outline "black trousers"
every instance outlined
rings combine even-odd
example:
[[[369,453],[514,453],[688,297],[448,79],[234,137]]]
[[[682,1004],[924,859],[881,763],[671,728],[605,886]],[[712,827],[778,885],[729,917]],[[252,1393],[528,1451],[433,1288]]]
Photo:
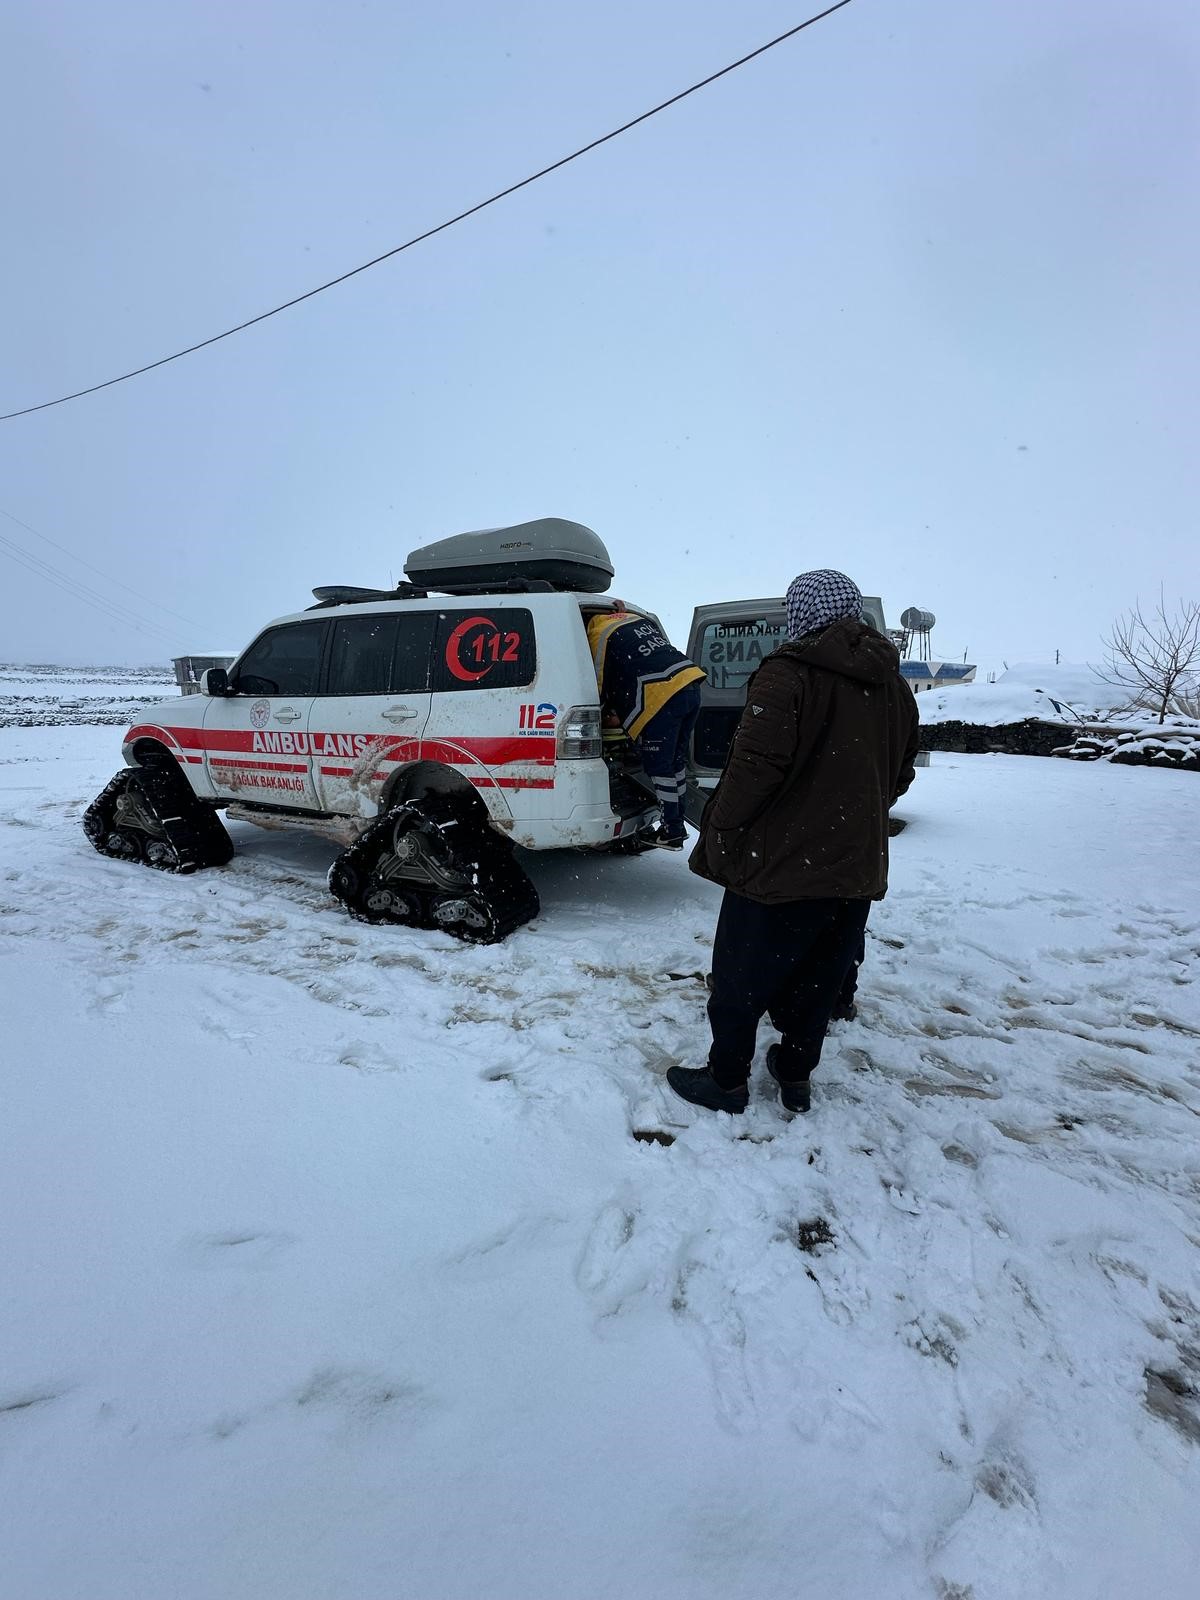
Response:
[[[838,1002],[847,1005],[854,1003],[856,995],[860,970],[865,961],[865,927],[845,976],[838,995]]]
[[[728,1088],[746,1082],[755,1051],[758,1023],[765,1012],[783,1037],[777,1073],[787,1082],[807,1078],[819,1062],[824,1037],[841,985],[861,945],[871,902],[865,899],[816,899],[776,905],[760,904],[726,889],[717,926],[712,963],[713,988],[708,1008],[713,1040],[708,1062],[716,1083]]]

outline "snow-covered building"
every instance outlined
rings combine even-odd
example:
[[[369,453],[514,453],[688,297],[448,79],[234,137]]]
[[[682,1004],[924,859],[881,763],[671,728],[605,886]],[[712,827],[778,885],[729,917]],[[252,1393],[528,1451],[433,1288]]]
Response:
[[[901,674],[915,693],[936,688],[945,688],[970,683],[975,679],[976,668],[975,664],[939,662],[907,659],[901,661]]]

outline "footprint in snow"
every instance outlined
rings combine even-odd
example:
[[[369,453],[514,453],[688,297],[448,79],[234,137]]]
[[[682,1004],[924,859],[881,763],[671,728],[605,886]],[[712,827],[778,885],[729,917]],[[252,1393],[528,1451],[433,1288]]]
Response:
[[[999,1094],[974,1084],[944,1080],[910,1078],[905,1080],[904,1086],[912,1094],[921,1098],[943,1096],[994,1101],[1001,1098]]]
[[[338,1063],[366,1075],[400,1071],[406,1063],[396,1051],[389,1051],[369,1042],[353,1041],[345,1046],[338,1055]]]
[[[646,1277],[637,1270],[628,1270],[634,1263],[626,1260],[627,1248],[634,1236],[636,1219],[634,1212],[618,1204],[611,1204],[602,1210],[592,1227],[576,1272],[577,1281],[581,1289],[599,1300],[602,1316],[612,1316],[619,1312],[630,1295],[645,1287]]]
[[[953,1370],[959,1366],[958,1341],[965,1337],[966,1329],[954,1319],[947,1316],[940,1316],[935,1318],[918,1318],[900,1328],[901,1338],[911,1349],[924,1356],[942,1361]]]
[[[728,1430],[739,1434],[756,1423],[757,1409],[746,1364],[747,1328],[730,1291],[727,1269],[704,1260],[699,1254],[690,1256],[677,1269],[671,1300],[671,1311],[685,1323],[698,1340],[709,1365],[713,1383],[718,1421]],[[707,1247],[703,1240],[694,1240],[700,1253]]]
[[[969,1482],[963,1482],[963,1508],[951,1518],[936,1541],[931,1564],[938,1595],[945,1598],[961,1596],[976,1600],[1013,1600],[1013,1596],[1062,1593],[1062,1576],[1056,1567],[1056,1557],[1043,1536],[1034,1477],[1025,1461],[1010,1447],[993,1443],[975,1467]]]
[[[817,1284],[825,1315],[834,1325],[843,1328],[851,1327],[868,1313],[871,1303],[870,1292],[855,1266],[838,1259],[835,1250],[821,1251],[820,1264],[806,1267],[806,1275]]]
[[[199,1270],[214,1271],[241,1270],[260,1270],[270,1265],[274,1259],[296,1242],[293,1235],[283,1232],[248,1229],[231,1229],[225,1231],[196,1236],[183,1241],[180,1248],[188,1263]]]
[[[838,1450],[857,1451],[864,1447],[872,1436],[882,1431],[884,1425],[879,1417],[844,1384],[827,1385],[813,1373],[806,1378],[802,1374],[795,1387],[805,1395],[790,1412],[789,1421],[794,1431],[807,1442],[828,1444]]]
[[[35,1387],[37,1388],[5,1392],[0,1390],[0,1420],[5,1420],[40,1410],[60,1398],[65,1391],[48,1386]]]
[[[628,1207],[616,1201],[603,1209],[593,1226],[576,1271],[578,1285],[596,1304],[600,1319],[598,1331],[615,1331],[616,1320],[640,1299],[677,1317],[697,1340],[712,1373],[718,1421],[731,1431],[740,1432],[752,1422],[757,1412],[745,1365],[746,1325],[730,1294],[728,1264],[706,1261],[705,1252],[715,1247],[707,1236],[680,1239],[665,1219],[647,1220]]]
[[[413,1382],[375,1370],[324,1364],[315,1368],[303,1383],[253,1411],[220,1414],[205,1431],[212,1440],[223,1443],[257,1422],[282,1415],[322,1428],[332,1423],[339,1435],[381,1425],[416,1427],[439,1406],[437,1399]]]
[[[1136,1010],[1129,1013],[1130,1021],[1138,1026],[1148,1028],[1160,1028],[1187,1038],[1200,1038],[1200,1029],[1181,1022],[1177,1017],[1168,1017],[1144,1010]]]
[[[1143,1402],[1152,1415],[1170,1424],[1184,1438],[1194,1444],[1200,1444],[1200,1310],[1187,1292],[1178,1292],[1160,1285],[1157,1291],[1163,1314],[1147,1324],[1149,1332],[1166,1347],[1144,1370],[1145,1386]]]
[[[1163,1369],[1147,1366],[1144,1372],[1145,1381],[1144,1404],[1152,1415],[1168,1423],[1185,1439],[1194,1445],[1200,1445],[1200,1390],[1179,1368]]]
[[[349,1426],[362,1426],[385,1420],[415,1420],[435,1406],[432,1398],[416,1384],[374,1371],[326,1365],[316,1368],[308,1380],[290,1397],[298,1411],[309,1413],[331,1413]]]

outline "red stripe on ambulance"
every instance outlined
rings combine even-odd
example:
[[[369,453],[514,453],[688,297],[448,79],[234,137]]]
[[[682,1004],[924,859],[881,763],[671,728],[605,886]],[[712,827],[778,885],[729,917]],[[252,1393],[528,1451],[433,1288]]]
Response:
[[[256,756],[273,755],[340,759],[356,763],[373,757],[376,765],[392,767],[421,759],[458,767],[553,766],[556,758],[555,737],[519,736],[407,739],[383,733],[291,732],[268,730],[169,728],[137,724],[125,737],[126,746],[142,737],[171,745],[179,763],[202,764],[205,754],[215,775],[242,772],[305,773],[310,763],[255,760]],[[476,787],[553,789],[554,776],[493,776],[465,773]],[[321,764],[317,769],[321,777],[351,777],[354,766]],[[379,781],[383,775],[376,770],[369,781]]]

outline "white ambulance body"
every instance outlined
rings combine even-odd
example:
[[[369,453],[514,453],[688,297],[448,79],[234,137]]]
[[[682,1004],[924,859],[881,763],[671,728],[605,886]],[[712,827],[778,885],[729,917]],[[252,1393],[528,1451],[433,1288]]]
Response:
[[[228,816],[277,826],[290,820],[346,839],[392,803],[469,786],[484,804],[493,824],[515,843],[533,850],[611,844],[654,822],[650,795],[625,816],[614,810],[609,773],[602,751],[596,679],[585,631],[587,617],[616,603],[594,594],[536,593],[415,598],[333,605],[278,618],[228,668],[226,693],[205,692],[154,706],[126,736],[122,752],[128,765],[142,765],[158,744],[180,765],[197,797],[224,805]]]

